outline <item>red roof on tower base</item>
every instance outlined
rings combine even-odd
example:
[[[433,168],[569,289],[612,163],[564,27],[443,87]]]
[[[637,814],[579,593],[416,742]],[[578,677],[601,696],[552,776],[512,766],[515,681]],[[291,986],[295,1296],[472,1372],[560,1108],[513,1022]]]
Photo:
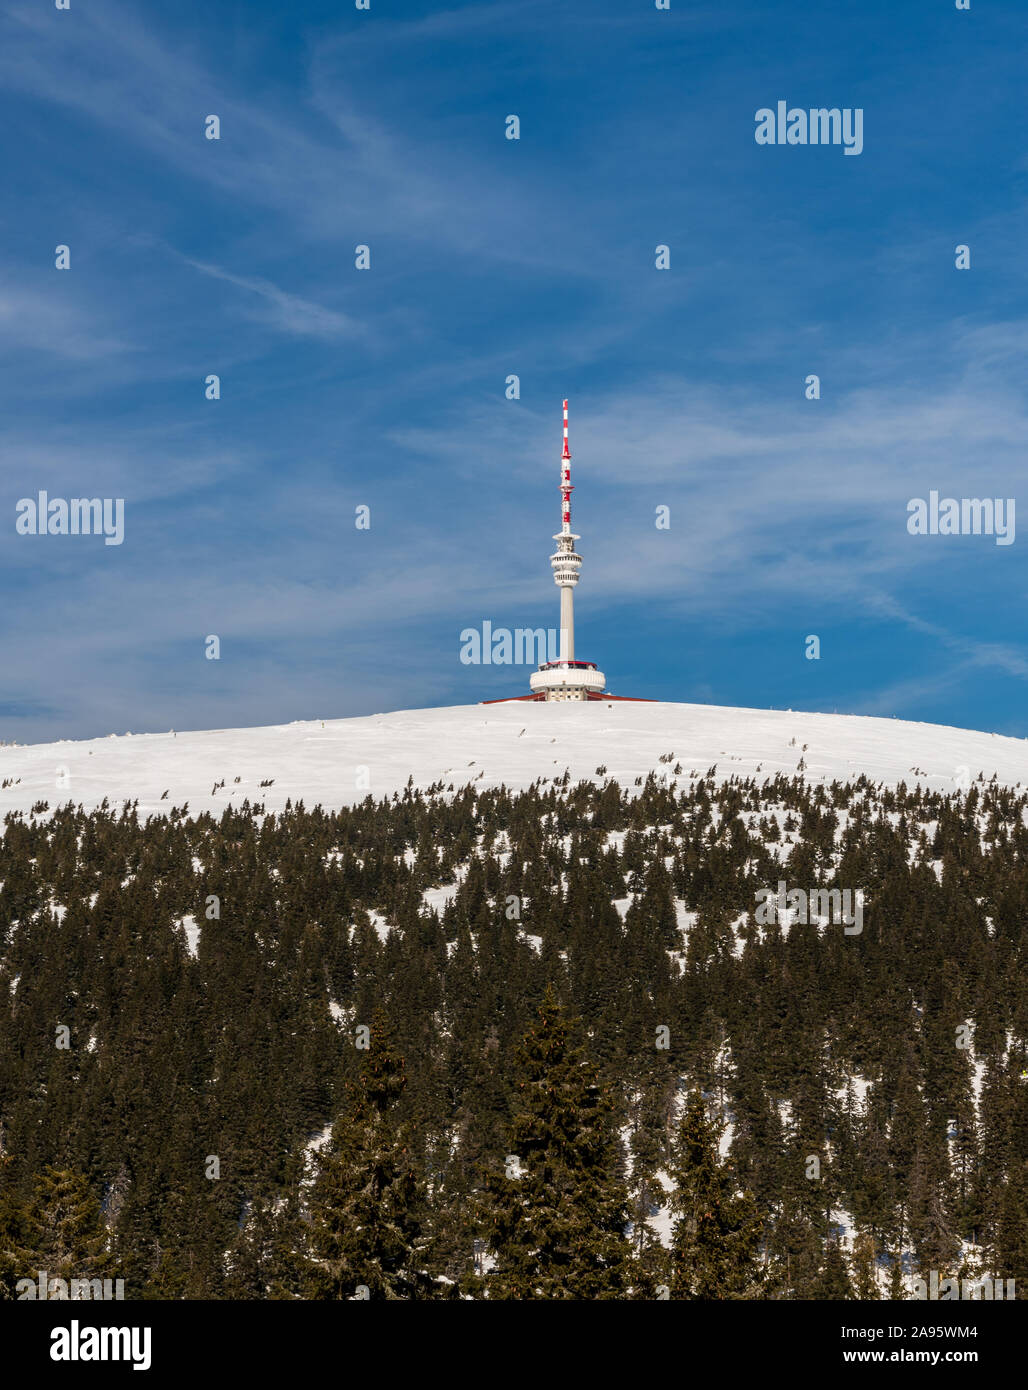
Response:
[[[589,701],[604,701],[659,702],[646,697],[630,697],[587,692],[585,698]],[[545,701],[545,692],[533,692],[528,694],[511,697],[502,697],[479,702],[483,704],[502,703],[520,701]]]

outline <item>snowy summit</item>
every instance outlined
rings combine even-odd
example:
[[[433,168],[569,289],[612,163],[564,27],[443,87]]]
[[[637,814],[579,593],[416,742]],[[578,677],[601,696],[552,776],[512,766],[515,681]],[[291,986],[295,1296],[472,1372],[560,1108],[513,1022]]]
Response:
[[[331,809],[402,790],[411,777],[416,788],[506,785],[516,789],[569,772],[571,780],[616,781],[629,789],[649,772],[683,784],[715,767],[717,779],[801,775],[810,782],[848,781],[863,774],[884,784],[918,783],[939,791],[965,791],[976,779],[1028,786],[1028,740],[884,718],[668,703],[511,703],[447,707],[244,729],[114,736],[86,741],[0,747],[0,816],[46,801],[50,808],[70,802],[92,809],[106,799],[112,807],[135,800],[141,815],[166,812],[187,802],[193,814],[248,802],[276,812],[290,799]]]

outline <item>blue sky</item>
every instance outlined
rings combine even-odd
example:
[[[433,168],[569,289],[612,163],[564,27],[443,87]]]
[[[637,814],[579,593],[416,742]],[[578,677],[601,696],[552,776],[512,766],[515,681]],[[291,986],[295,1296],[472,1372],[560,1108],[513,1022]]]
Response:
[[[1026,510],[1028,157],[1023,94],[1028,14],[1019,3],[731,3],[521,0],[488,4],[371,3],[125,5],[74,0],[68,13],[16,0],[0,16],[4,191],[0,206],[0,738],[20,742],[114,732],[245,725],[473,701],[527,690],[526,669],[461,665],[459,631],[470,626],[556,626],[558,597],[547,564],[557,523],[561,398],[570,398],[576,532],[585,561],[576,599],[578,654],[602,665],[611,691],[663,699],[888,715],[1028,735],[1024,547],[983,536],[910,537],[906,503],[919,495],[1014,497]],[[16,502],[43,489],[52,497],[124,497],[125,541],[15,534]],[[777,104],[864,108],[864,149],[757,146],[754,113]],[[207,114],[221,117],[221,141],[203,139]],[[371,270],[354,269],[355,245],[371,246]],[[204,399],[206,374],[221,376],[221,400]],[[204,659],[205,636],[221,637],[221,661]],[[71,270],[54,269],[56,245],[71,246]],[[671,246],[671,270],[654,269],[656,245]],[[971,270],[954,269],[956,245],[971,246]],[[804,399],[807,374],[821,376],[821,400]],[[809,633],[821,637],[821,660],[803,657]],[[520,116],[521,140],[503,137],[509,113]],[[656,506],[671,507],[671,528],[655,529]],[[371,530],[353,526],[360,504],[371,507]],[[504,396],[509,373],[520,376],[521,400]]]

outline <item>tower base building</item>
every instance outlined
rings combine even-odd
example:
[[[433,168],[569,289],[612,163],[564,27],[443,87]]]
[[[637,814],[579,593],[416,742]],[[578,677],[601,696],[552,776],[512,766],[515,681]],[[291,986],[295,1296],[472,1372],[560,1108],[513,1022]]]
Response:
[[[559,661],[541,664],[537,671],[530,676],[529,685],[535,697],[549,701],[562,701],[596,699],[602,698],[605,687],[605,676],[591,661]]]

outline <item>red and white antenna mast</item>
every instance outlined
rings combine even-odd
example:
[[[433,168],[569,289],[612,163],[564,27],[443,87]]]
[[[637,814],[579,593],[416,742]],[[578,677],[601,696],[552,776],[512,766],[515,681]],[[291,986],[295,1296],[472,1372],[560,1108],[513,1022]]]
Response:
[[[570,534],[570,523],[571,519],[570,510],[570,495],[573,490],[570,480],[570,457],[568,431],[568,402],[566,398],[563,402],[563,446],[561,472],[562,515],[562,534]]]

